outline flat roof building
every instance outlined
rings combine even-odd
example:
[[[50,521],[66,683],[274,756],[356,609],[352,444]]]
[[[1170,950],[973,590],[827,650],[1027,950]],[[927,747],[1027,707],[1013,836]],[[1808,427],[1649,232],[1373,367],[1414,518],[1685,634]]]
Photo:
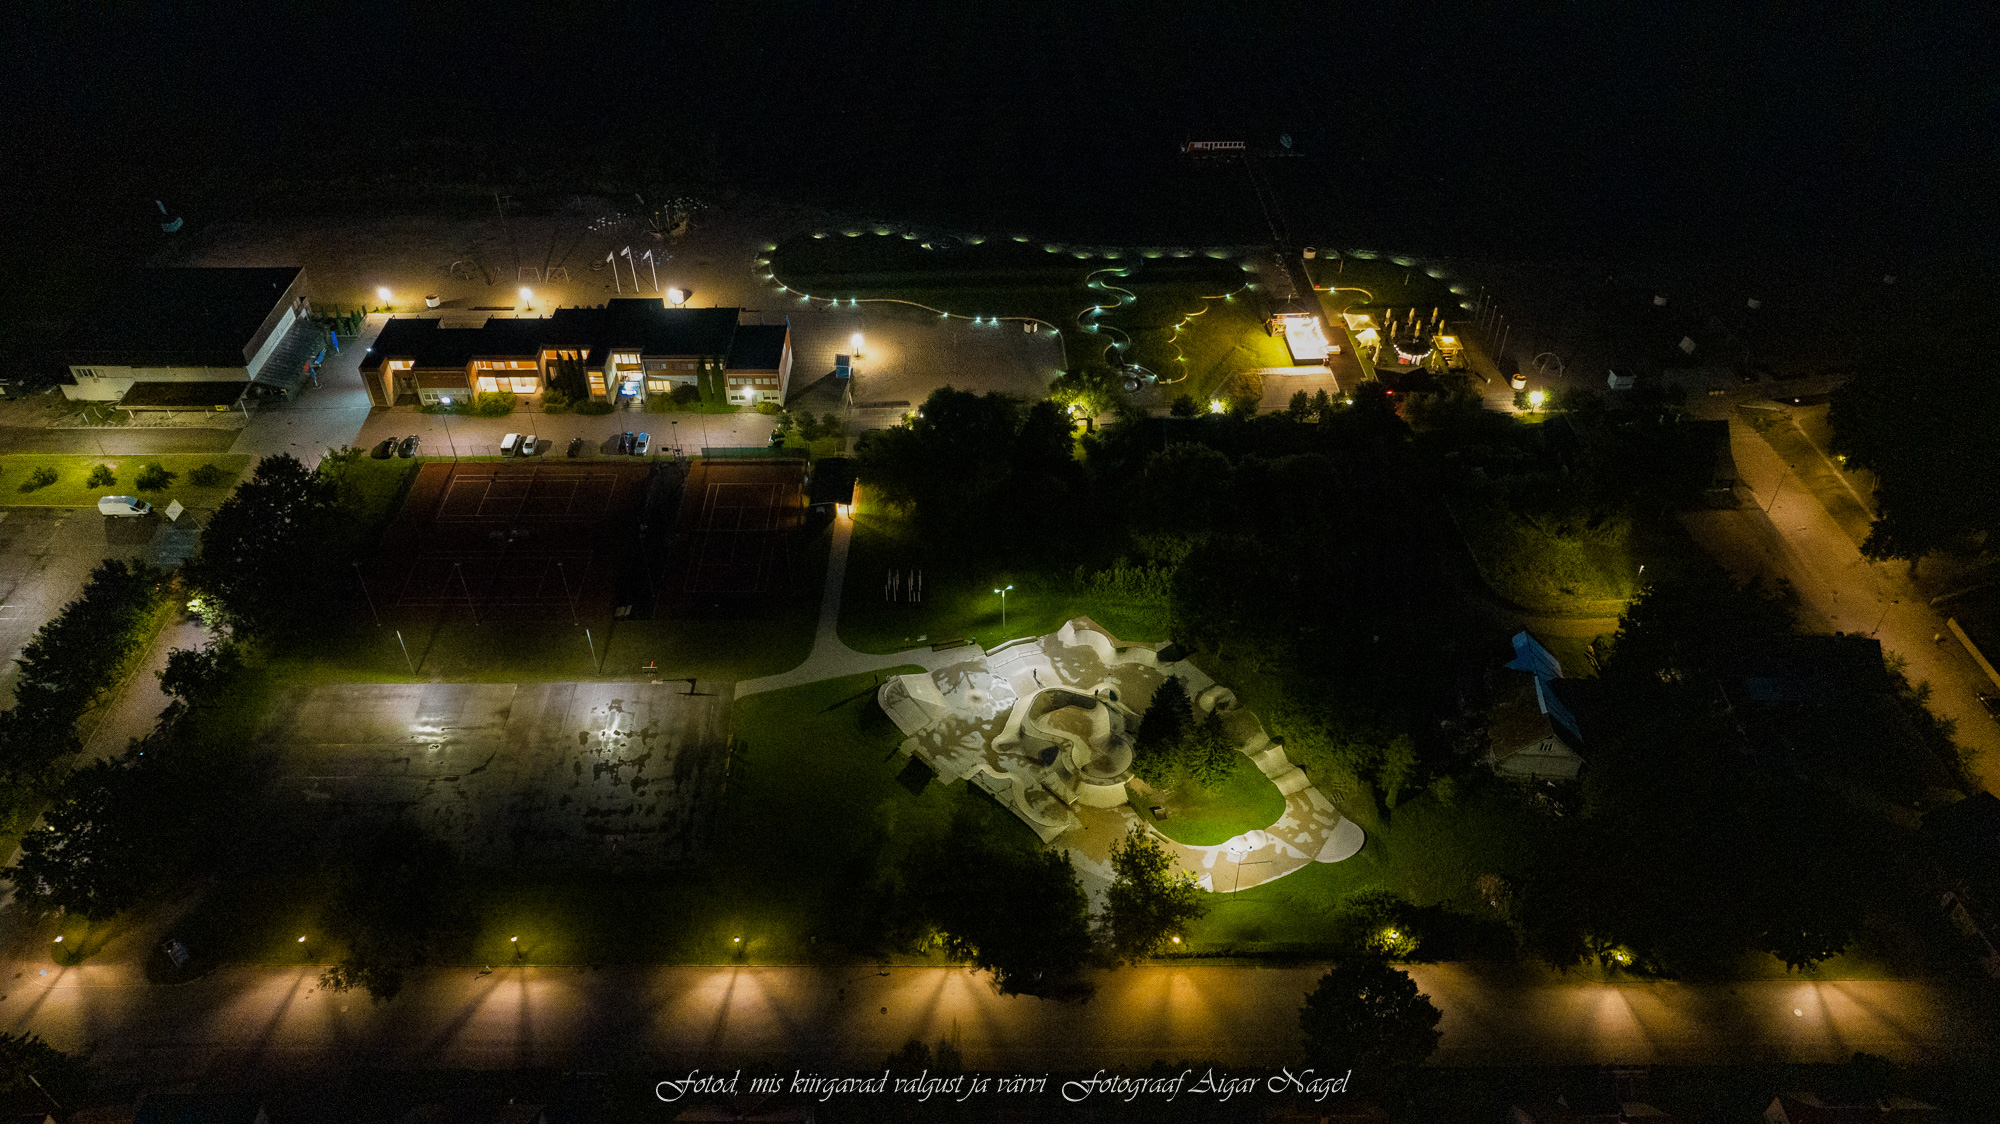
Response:
[[[388,321],[360,366],[372,403],[383,406],[413,399],[429,405],[469,394],[507,392],[525,396],[543,393],[554,364],[567,361],[581,363],[592,400],[636,399],[672,392],[677,386],[700,387],[705,372],[712,383],[702,392],[733,404],[782,403],[787,395],[792,356],[789,324],[744,324],[741,308],[669,308],[658,298],[624,298],[596,307],[563,308],[537,318],[490,318],[477,327],[445,327],[434,318],[399,318]]]
[[[269,268],[148,268],[132,270],[74,325],[60,349],[73,381],[63,391],[71,399],[123,402],[136,388],[162,383],[203,383],[271,386],[287,394],[296,390],[324,343],[324,333],[310,323],[304,271],[298,267]],[[223,391],[175,392],[152,387],[141,391],[135,409],[154,399],[195,398],[214,401]]]

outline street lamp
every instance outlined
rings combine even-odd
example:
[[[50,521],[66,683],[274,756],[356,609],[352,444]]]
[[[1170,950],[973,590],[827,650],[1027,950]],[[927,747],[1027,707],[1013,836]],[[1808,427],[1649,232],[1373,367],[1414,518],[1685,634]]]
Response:
[[[1528,393],[1528,400],[1531,407],[1536,410],[1540,409],[1546,398],[1546,393],[1542,390],[1538,389]]]
[[[378,286],[376,293],[379,299],[385,302],[389,302],[392,296],[391,291],[387,286]]]
[[[864,341],[863,332],[857,331],[851,335],[851,346],[853,354],[855,358],[861,358],[863,350]]]
[[[683,306],[690,297],[689,291],[679,287],[669,287],[666,293],[668,300],[676,307]]]
[[[533,293],[530,287],[522,286],[519,291],[520,296],[523,302],[524,311],[532,311],[532,305]]]
[[[1006,628],[1006,594],[1014,588],[1011,583],[1003,588],[996,587],[993,592],[1001,597],[1002,604],[1002,628]]]

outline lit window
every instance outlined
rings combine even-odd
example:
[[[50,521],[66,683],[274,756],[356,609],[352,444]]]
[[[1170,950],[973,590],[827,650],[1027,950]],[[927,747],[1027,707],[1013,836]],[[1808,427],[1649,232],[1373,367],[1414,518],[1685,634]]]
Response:
[[[477,388],[482,393],[494,393],[499,390],[498,379],[492,376],[480,376],[477,380]]]
[[[512,391],[517,394],[532,394],[537,392],[539,388],[539,380],[533,376],[517,376],[510,379]]]

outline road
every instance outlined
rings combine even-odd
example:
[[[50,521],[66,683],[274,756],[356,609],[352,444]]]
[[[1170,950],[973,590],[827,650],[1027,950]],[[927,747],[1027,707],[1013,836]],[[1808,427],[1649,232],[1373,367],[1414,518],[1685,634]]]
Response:
[[[1937,642],[1945,620],[1911,584],[1904,563],[1872,563],[1861,556],[1855,538],[1866,533],[1867,509],[1808,441],[1788,421],[1772,435],[1789,459],[1734,412],[1730,418],[1731,449],[1738,470],[1754,501],[1735,510],[1690,513],[1683,520],[1698,543],[1736,575],[1785,578],[1798,593],[1800,623],[1809,630],[1855,632],[1879,638],[1886,653],[1905,658],[1910,681],[1930,683],[1933,689],[1928,704],[1933,713],[1955,721],[1957,742],[1974,752],[1973,771],[1986,790],[2000,792],[2000,727],[1979,705],[1974,693],[1995,688],[1949,634]]]
[[[997,995],[982,975],[940,968],[706,967],[588,969],[502,966],[488,975],[469,968],[415,973],[399,998],[382,1005],[317,989],[317,967],[230,967],[181,986],[147,986],[121,966],[64,968],[15,962],[4,966],[9,991],[0,1001],[0,1027],[38,1033],[60,1048],[89,1050],[93,1064],[114,1081],[224,1081],[265,1071],[293,1074],[371,1066],[487,1069],[737,1065],[764,1058],[786,1064],[869,1067],[910,1039],[956,1036],[970,1065],[995,1069],[1139,1067],[1154,1060],[1197,1058],[1244,1066],[1282,1065],[1296,1050],[1296,1008],[1320,969],[1163,965],[1096,974],[1096,997],[1081,1004]],[[1467,966],[1419,966],[1411,973],[1445,1013],[1439,1063],[1680,1064],[1758,1061],[1839,1062],[1861,1049],[1901,1061],[1990,1060],[1995,1052],[1994,1023],[1964,988],[1905,981],[1771,981],[1723,985],[1570,983],[1542,974],[1511,982]]]

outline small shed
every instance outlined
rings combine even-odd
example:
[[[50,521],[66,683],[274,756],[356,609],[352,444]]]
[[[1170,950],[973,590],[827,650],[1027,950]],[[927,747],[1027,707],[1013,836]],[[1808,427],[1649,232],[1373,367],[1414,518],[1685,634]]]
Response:
[[[852,506],[856,477],[853,459],[843,457],[824,457],[811,462],[808,472],[809,504],[814,506],[831,503],[844,510]]]

